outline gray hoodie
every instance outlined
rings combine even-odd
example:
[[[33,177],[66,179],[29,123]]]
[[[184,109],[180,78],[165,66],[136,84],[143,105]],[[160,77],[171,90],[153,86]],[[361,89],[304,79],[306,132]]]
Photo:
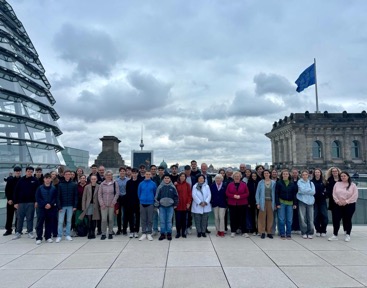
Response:
[[[163,180],[162,182],[157,189],[155,199],[155,206],[158,207],[162,206],[163,207],[169,207],[173,206],[176,207],[178,203],[178,194],[176,189],[174,185],[170,181],[167,185]]]

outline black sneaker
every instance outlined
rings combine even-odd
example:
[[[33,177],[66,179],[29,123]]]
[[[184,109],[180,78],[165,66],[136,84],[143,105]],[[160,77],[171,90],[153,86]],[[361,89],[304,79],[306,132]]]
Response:
[[[267,237],[271,239],[273,239],[273,235],[272,234],[268,234]]]
[[[171,241],[172,240],[172,236],[169,232],[167,235],[167,240]]]
[[[102,235],[101,238],[101,240],[105,240],[106,239],[106,235]]]
[[[159,238],[159,241],[161,241],[165,239],[166,237],[166,235],[165,234],[161,234]]]
[[[262,233],[261,235],[261,239],[265,239],[265,233]]]
[[[176,238],[180,238],[181,236],[180,232],[179,234],[178,232],[175,237]]]
[[[111,234],[109,234],[108,239],[113,239],[113,235]]]
[[[182,236],[183,238],[187,238],[186,234],[183,234]]]
[[[123,232],[121,230],[117,230],[116,235],[119,235]]]
[[[207,233],[201,233],[202,237],[207,237],[206,234]]]
[[[207,228],[205,232],[205,233],[210,234],[211,232],[211,230],[210,232]],[[206,237],[205,235],[204,237]]]
[[[7,231],[2,235],[4,236],[8,236],[12,234],[12,231]]]
[[[197,237],[200,238],[202,235],[202,233],[197,233]]]

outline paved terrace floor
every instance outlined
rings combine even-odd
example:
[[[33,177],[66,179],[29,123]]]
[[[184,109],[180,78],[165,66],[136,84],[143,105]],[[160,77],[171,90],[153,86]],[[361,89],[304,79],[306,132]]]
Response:
[[[129,238],[125,236],[115,236],[113,240],[77,238],[70,242],[64,240],[59,243],[43,243],[39,246],[35,245],[35,240],[29,239],[24,234],[20,240],[11,240],[11,236],[0,236],[0,287],[115,287],[186,287],[211,287],[284,287],[364,287],[367,283],[367,226],[357,226],[353,228],[351,243],[344,242],[342,238],[334,242],[328,242],[326,238],[303,239],[298,235],[293,235],[293,240],[282,240],[277,237],[273,240],[252,236],[248,239],[240,236],[233,238],[219,238],[212,234],[205,239],[191,235],[186,239],[177,239],[160,241],[156,238],[152,242]]]

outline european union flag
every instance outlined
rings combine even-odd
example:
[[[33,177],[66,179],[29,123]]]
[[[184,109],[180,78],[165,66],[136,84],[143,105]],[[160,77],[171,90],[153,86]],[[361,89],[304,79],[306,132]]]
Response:
[[[303,71],[295,82],[297,84],[297,88],[296,91],[299,92],[303,91],[306,88],[314,84],[315,84],[316,81],[315,64],[310,65],[305,71]]]

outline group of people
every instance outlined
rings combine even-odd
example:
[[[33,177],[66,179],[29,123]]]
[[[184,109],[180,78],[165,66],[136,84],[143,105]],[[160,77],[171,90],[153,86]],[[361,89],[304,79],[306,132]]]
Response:
[[[159,240],[172,240],[173,221],[176,225],[176,238],[186,238],[195,222],[197,237],[207,237],[209,213],[213,211],[215,222],[216,236],[225,237],[229,221],[231,238],[240,235],[249,238],[250,234],[273,239],[276,233],[276,228],[281,239],[291,239],[292,230],[299,230],[303,238],[311,239],[315,236],[325,237],[328,220],[327,198],[332,215],[333,231],[330,241],[338,240],[338,233],[342,219],[345,233],[345,241],[350,241],[353,214],[358,196],[358,190],[348,173],[333,167],[328,170],[325,177],[320,169],[316,169],[310,174],[308,170],[301,171],[301,178],[297,169],[279,171],[266,169],[259,164],[254,171],[246,168],[245,164],[241,164],[238,171],[220,169],[214,177],[208,173],[207,163],[202,163],[199,170],[196,160],[192,160],[179,174],[177,165],[171,165],[169,174],[164,167],[153,165],[148,168],[143,164],[138,168],[120,167],[118,177],[114,179],[112,171],[107,170],[102,166],[92,165],[90,176],[86,176],[80,167],[74,172],[61,167],[56,171],[42,175],[42,168],[36,168],[35,175],[33,167],[26,167],[25,176],[21,177],[21,167],[15,167],[13,176],[8,178],[5,190],[7,199],[7,218],[4,236],[11,235],[14,213],[16,216],[14,241],[22,236],[24,218],[26,218],[28,238],[36,239],[36,244],[41,244],[43,239],[51,243],[55,236],[57,244],[65,236],[66,240],[72,241],[71,231],[82,231],[77,228],[85,226],[88,238],[92,239],[101,234],[100,240],[113,239],[113,235],[127,235],[132,238],[153,240],[153,236],[160,233]],[[33,231],[34,213],[37,213],[36,237]],[[117,232],[113,230],[115,219],[117,219]]]

